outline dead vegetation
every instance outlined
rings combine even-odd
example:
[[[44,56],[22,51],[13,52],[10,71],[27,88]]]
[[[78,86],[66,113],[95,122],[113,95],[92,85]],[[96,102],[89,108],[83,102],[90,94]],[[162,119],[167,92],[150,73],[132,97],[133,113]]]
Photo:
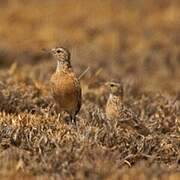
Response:
[[[12,1],[1,1],[0,22],[0,107],[0,175],[1,179],[84,179],[159,179],[176,180],[180,179],[180,86],[179,82],[180,76],[180,45],[179,26],[180,6],[179,1],[158,0],[146,2],[140,0],[132,1],[124,1],[108,0],[101,2],[96,0],[87,2],[81,0],[61,1],[51,1],[47,0],[42,3],[35,1]],[[59,121],[52,107],[53,102],[49,94],[49,78],[56,66],[49,54],[40,50],[61,44],[69,47],[72,53],[72,61],[77,74],[81,74],[89,65],[90,71],[82,78],[83,100],[83,105],[78,117],[78,128],[66,124],[63,120]],[[107,99],[107,90],[101,85],[107,80],[123,80],[125,87],[125,103],[133,109],[150,131],[149,136],[143,137],[132,130],[127,130],[119,127],[111,128],[104,114],[104,106]]]

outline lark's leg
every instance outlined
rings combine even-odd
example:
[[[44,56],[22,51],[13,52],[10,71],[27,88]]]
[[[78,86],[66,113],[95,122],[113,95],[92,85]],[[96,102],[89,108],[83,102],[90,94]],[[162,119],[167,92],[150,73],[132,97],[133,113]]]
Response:
[[[62,120],[61,119],[61,113],[58,113],[57,116],[58,121]]]
[[[74,115],[70,115],[70,119],[72,123],[76,126],[76,115],[72,114]]]

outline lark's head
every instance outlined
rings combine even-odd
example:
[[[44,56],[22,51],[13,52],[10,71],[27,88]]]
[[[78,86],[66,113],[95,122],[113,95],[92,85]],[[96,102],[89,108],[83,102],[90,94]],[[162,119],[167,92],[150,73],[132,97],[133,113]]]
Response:
[[[122,84],[110,81],[111,82],[106,82],[105,84],[108,88],[111,94],[114,95],[123,97],[123,85]]]
[[[52,55],[59,61],[70,61],[70,52],[66,49],[62,47],[57,47],[59,48],[52,48],[51,51]]]
[[[68,69],[71,68],[70,56],[70,52],[66,49],[62,47],[57,47],[59,48],[52,48],[51,51],[52,54],[57,61],[57,69],[55,70],[60,71],[64,69]]]

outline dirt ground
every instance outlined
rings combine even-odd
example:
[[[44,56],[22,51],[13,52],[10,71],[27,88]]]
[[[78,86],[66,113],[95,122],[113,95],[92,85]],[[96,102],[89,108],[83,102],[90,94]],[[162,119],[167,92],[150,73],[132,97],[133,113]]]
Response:
[[[102,1],[96,0],[89,1],[85,0],[70,0],[66,1],[50,0],[39,1],[31,0],[0,0],[0,179],[80,179],[87,179],[94,180],[98,179],[147,180],[161,179],[166,180],[180,180],[180,174],[180,36],[180,0],[152,0],[148,1],[138,0],[106,0]],[[77,129],[65,123],[62,117],[60,122],[51,108],[53,101],[50,93],[49,78],[55,70],[56,62],[47,51],[42,51],[57,46],[65,46],[72,52],[72,64],[77,75],[81,74],[88,66],[91,68],[81,81],[83,92],[83,104],[78,117]],[[149,135],[145,137],[141,136],[134,131],[118,127],[110,130],[107,126],[108,121],[104,114],[104,108],[108,95],[107,89],[103,85],[105,81],[114,80],[123,82],[125,90],[125,102],[138,116],[150,131]]]

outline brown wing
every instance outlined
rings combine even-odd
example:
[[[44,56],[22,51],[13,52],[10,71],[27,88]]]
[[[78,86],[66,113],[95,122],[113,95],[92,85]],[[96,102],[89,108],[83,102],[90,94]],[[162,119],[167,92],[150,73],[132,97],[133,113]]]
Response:
[[[119,121],[124,124],[126,124],[131,127],[135,129],[141,134],[147,136],[149,134],[149,130],[140,122],[136,114],[130,109],[123,105],[120,108],[119,106],[120,117],[119,115],[120,119]]]
[[[80,111],[82,99],[82,92],[80,83],[78,79],[76,79],[75,82],[75,86],[77,90],[76,92],[77,94],[76,93],[78,101],[77,104],[77,109],[75,113],[75,115]]]
[[[120,105],[118,110],[119,112],[119,117],[120,121],[125,123],[130,124],[134,126],[138,125],[138,121],[136,116],[130,108],[129,110],[126,106],[122,105]]]

